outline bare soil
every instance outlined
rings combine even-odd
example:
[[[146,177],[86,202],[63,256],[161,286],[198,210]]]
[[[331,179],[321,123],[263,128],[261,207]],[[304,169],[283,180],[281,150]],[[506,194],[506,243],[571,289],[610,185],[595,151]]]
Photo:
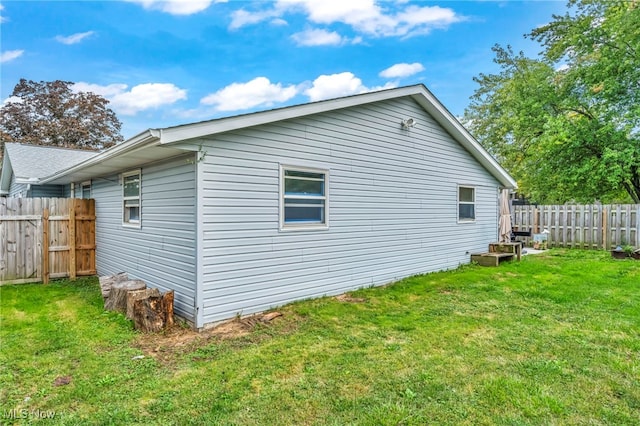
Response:
[[[142,333],[138,335],[134,345],[143,351],[144,355],[152,357],[163,363],[170,363],[175,360],[176,356],[194,351],[213,342],[240,338],[249,335],[257,326],[264,327],[269,327],[283,315],[276,312],[254,315],[224,322],[212,328],[200,331],[178,324],[157,333]]]

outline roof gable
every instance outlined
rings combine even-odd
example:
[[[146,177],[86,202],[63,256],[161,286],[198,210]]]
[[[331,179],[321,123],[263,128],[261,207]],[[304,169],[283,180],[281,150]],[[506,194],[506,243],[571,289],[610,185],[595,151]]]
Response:
[[[420,84],[310,103],[189,124],[159,129],[150,129],[82,163],[49,175],[43,179],[43,183],[63,183],[80,177],[119,172],[124,167],[133,167],[151,159],[167,158],[180,152],[181,147],[179,143],[225,132],[331,111],[402,97],[411,97],[428,113],[487,170],[506,188],[516,188],[516,182],[437,99],[424,85]]]
[[[7,184],[11,179],[11,173],[15,176],[16,183],[38,183],[41,179],[54,174],[60,171],[81,163],[99,154],[97,152],[64,148],[13,143],[5,143],[4,150],[3,166],[0,179],[2,185],[1,190],[8,190]]]
[[[517,187],[515,180],[499,164],[423,84],[415,85],[338,98],[249,114],[223,118],[191,124],[160,129],[160,141],[162,145],[175,143],[243,128],[255,126],[324,112],[331,111],[402,97],[411,97],[428,113],[459,143],[506,188],[513,188]]]

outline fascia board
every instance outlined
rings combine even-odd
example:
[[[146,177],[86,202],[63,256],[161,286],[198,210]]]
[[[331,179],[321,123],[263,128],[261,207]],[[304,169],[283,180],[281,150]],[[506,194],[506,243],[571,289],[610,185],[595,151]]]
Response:
[[[135,136],[127,141],[117,145],[91,158],[84,162],[61,171],[45,178],[41,179],[40,183],[45,184],[60,178],[68,174],[72,174],[103,162],[151,145],[154,143],[159,143],[159,131],[155,129],[149,129]]]
[[[167,128],[160,129],[160,143],[164,145],[203,137],[244,128],[325,112],[406,96],[411,96],[466,149],[506,188],[517,188],[517,183],[440,102],[423,84],[385,90],[347,97],[316,102],[260,112]]]
[[[415,85],[394,89],[390,89],[347,97],[315,102],[267,111],[253,113],[237,116],[217,119],[209,121],[168,128],[161,129],[161,144],[169,144],[182,141],[259,125],[340,109],[419,93],[423,85]]]
[[[517,188],[517,183],[510,175],[482,146],[440,102],[435,97],[430,91],[423,86],[423,92],[418,96],[414,96],[414,99],[448,132],[469,152],[506,188],[513,189]]]

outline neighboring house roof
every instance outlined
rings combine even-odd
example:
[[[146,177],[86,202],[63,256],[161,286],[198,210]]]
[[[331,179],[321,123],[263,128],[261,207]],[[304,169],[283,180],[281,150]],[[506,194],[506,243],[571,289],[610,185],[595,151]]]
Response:
[[[150,129],[82,163],[44,178],[42,183],[66,183],[85,180],[94,176],[105,175],[141,165],[147,162],[171,156],[183,151],[171,146],[178,143],[207,136],[249,127],[372,103],[403,97],[411,97],[429,114],[506,188],[516,188],[516,182],[442,104],[435,97],[423,84],[414,85],[304,104],[183,125],[159,129]]]
[[[0,191],[6,192],[11,184],[12,173],[17,183],[35,184],[40,183],[41,179],[82,163],[92,157],[96,156],[98,152],[92,151],[14,143],[5,143],[4,148],[3,165],[0,175]]]

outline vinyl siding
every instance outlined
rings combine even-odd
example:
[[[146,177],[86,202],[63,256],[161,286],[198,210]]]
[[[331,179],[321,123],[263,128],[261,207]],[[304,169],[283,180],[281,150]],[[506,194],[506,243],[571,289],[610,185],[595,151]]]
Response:
[[[16,183],[15,177],[12,173],[8,196],[14,198],[26,197],[27,195],[27,189],[28,185],[26,184],[20,184]]]
[[[32,185],[28,196],[32,198],[56,198],[65,197],[64,191],[64,187],[61,185]]]
[[[175,312],[189,320],[194,321],[194,306],[196,282],[195,229],[195,167],[192,160],[193,156],[189,155],[164,162],[142,167],[141,188],[141,229],[129,228],[122,225],[122,187],[119,175],[92,179],[92,196],[96,201],[96,260],[99,275],[108,275],[124,271],[128,273],[130,278],[144,280],[149,287],[157,287],[164,291],[175,289]]]
[[[295,300],[339,293],[364,286],[379,285],[411,275],[456,267],[471,260],[468,253],[487,250],[487,244],[497,238],[497,197],[499,184],[485,169],[409,97],[234,131],[197,141],[207,155],[200,165],[202,224],[202,296],[204,324],[243,314],[258,312]],[[279,168],[280,164],[329,169],[329,229],[309,231],[279,231]],[[457,223],[457,198],[458,184],[476,188],[476,222]],[[417,126],[409,130],[401,130],[400,121],[409,117],[416,119]]]
[[[60,185],[31,185],[28,191],[29,185],[27,184],[18,184],[15,180],[15,175],[12,174],[8,197],[17,198],[21,197],[38,198],[50,198],[65,197],[64,188]]]

